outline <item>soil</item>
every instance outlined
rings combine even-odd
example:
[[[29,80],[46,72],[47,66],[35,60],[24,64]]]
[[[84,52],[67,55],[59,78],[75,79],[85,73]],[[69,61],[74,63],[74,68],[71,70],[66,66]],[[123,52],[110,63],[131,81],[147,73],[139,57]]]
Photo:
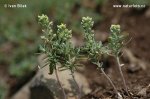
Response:
[[[119,74],[117,66],[116,61],[113,57],[109,57],[109,60],[105,62],[105,72],[109,75],[119,91],[123,97],[123,99],[150,99],[150,73],[149,75],[150,69],[150,64],[149,66],[150,58],[150,51],[149,53],[150,45],[150,36],[149,34],[150,30],[149,25],[150,27],[150,16],[146,16],[146,14],[149,8],[140,9],[122,8],[113,8],[112,5],[115,4],[119,4],[118,2],[110,1],[109,3],[103,6],[100,10],[101,14],[108,17],[104,17],[106,18],[96,26],[94,27],[98,30],[101,31],[100,33],[106,32],[109,33],[109,28],[111,24],[120,24],[122,28],[123,32],[129,33],[129,38],[130,36],[131,40],[127,45],[127,47],[130,52],[131,56],[132,56],[137,60],[133,62],[131,57],[127,55],[127,57],[123,57],[124,55],[120,58],[122,63],[126,64],[122,67],[122,68],[131,97],[129,97],[125,91],[122,80]],[[93,64],[88,63],[87,65],[88,69],[85,73],[85,74],[89,80],[93,92],[83,97],[82,99],[117,99],[117,97],[112,87],[109,83],[97,69],[96,71],[96,66],[91,65]]]
[[[10,97],[15,94],[18,90],[22,88],[22,86],[23,86],[32,79],[32,78],[36,73],[36,71],[33,71],[29,73],[28,74],[23,76],[22,78],[18,78],[14,76],[11,76],[11,74],[8,78],[7,83],[9,84],[9,88],[8,97]]]

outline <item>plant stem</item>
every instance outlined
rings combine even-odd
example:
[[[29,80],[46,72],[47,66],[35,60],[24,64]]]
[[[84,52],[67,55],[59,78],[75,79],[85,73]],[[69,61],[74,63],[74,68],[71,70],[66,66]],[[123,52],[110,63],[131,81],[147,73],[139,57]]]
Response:
[[[115,91],[118,96],[118,99],[123,99],[121,95],[117,90],[117,89],[110,78],[104,71],[102,67],[101,66],[101,71],[110,83],[113,87]]]
[[[78,89],[78,99],[82,98],[81,97],[81,91],[79,86],[75,78],[74,73],[71,69],[71,74],[74,82],[76,86]]]
[[[65,91],[63,87],[62,86],[61,82],[60,82],[58,74],[57,69],[55,69],[55,74],[59,85],[61,89],[64,96],[64,99],[67,99]]]
[[[129,95],[128,90],[125,79],[122,71],[120,61],[118,56],[118,54],[116,58],[118,66],[120,74],[122,78],[125,89],[127,94],[130,96],[130,93]]]

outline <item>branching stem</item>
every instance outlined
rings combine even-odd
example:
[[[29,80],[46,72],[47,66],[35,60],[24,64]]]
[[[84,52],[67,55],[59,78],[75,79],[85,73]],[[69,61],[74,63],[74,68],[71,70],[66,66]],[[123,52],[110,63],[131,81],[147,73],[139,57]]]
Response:
[[[118,95],[118,99],[123,99],[122,95],[117,91],[117,89],[112,81],[108,75],[107,75],[102,67],[102,63],[101,65],[98,61],[96,64],[100,69],[102,73],[105,77],[110,83],[114,89],[117,95]]]
[[[125,87],[126,92],[130,97],[130,93],[129,95],[128,90],[125,79],[122,71],[120,62],[119,57],[118,55],[116,58],[119,70],[119,72],[122,78],[124,87]]]
[[[60,82],[57,70],[56,68],[55,73],[56,77],[59,85],[61,89],[64,96],[64,99],[68,99],[67,98],[64,88],[62,86],[61,82]]]
[[[105,73],[103,68],[101,68],[101,71],[110,83],[113,87],[115,91],[118,96],[118,99],[123,99],[121,95],[117,90],[117,89],[108,75]]]
[[[123,82],[126,92],[128,92],[128,91],[125,79],[122,71],[120,61],[118,55],[117,58],[116,58],[119,70],[120,74],[122,78]]]

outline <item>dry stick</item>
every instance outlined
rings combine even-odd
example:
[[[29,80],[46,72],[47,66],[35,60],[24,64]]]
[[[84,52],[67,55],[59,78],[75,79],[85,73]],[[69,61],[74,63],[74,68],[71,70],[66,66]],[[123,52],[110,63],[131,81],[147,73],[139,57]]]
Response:
[[[67,99],[66,94],[64,88],[63,88],[61,83],[59,79],[58,72],[57,74],[57,70],[56,68],[55,73],[56,77],[59,85],[63,93],[64,97],[64,99]]]
[[[73,80],[74,81],[76,86],[78,89],[78,99],[82,98],[81,97],[81,91],[79,86],[75,78],[73,71],[71,71],[71,73]]]
[[[104,72],[103,68],[101,68],[101,71],[108,80],[113,87],[115,91],[118,96],[118,99],[123,99],[121,95],[117,90],[115,86],[109,76]]]
[[[123,82],[126,92],[130,97],[131,98],[132,98],[128,91],[128,90],[124,76],[122,71],[120,62],[119,57],[118,55],[116,58],[119,70],[120,74],[122,78]]]

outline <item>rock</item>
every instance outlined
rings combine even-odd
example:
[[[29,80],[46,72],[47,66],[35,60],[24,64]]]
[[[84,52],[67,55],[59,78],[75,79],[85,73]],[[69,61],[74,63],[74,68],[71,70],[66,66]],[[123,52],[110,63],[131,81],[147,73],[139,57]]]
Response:
[[[76,84],[74,83],[70,74],[70,71],[68,70],[64,70],[66,71],[58,71],[59,78],[63,87],[67,93],[69,97],[75,96],[77,94],[77,90],[74,89],[78,88],[74,85]],[[43,68],[41,72],[44,72],[42,73],[44,78],[45,80],[46,78],[45,83],[51,91],[52,89],[53,91],[54,92],[58,92],[54,94],[58,97],[62,97],[62,96],[61,92],[62,93],[57,82],[57,80],[55,74],[49,75],[48,72],[49,74],[49,70],[48,68],[50,67],[46,66],[48,67]],[[90,92],[91,91],[88,84],[87,79],[81,74],[77,72],[74,73],[75,77],[75,78],[78,84],[82,89],[80,90],[82,90],[82,94],[86,94]]]
[[[35,85],[30,88],[30,93],[31,91],[30,95],[30,99],[54,99],[53,93],[47,88],[47,86],[41,84],[39,85]]]
[[[150,7],[149,9],[147,9],[146,13],[145,11],[145,16],[148,18],[150,18]]]
[[[29,87],[28,84],[26,85],[18,91],[15,95],[10,98],[11,99],[29,99],[30,93]]]
[[[56,78],[55,74],[49,75],[49,67],[47,66],[39,70],[37,74],[33,77],[31,81],[30,81],[19,90],[11,99],[54,99],[55,96],[55,99],[62,99],[62,91],[61,91],[57,81]],[[66,70],[64,71],[58,71],[58,74],[61,82],[66,93],[67,93],[68,99],[76,99],[77,92],[76,87],[74,83],[70,74],[70,71]],[[89,87],[88,83],[85,77],[81,74],[77,72],[75,72],[75,78],[79,86],[81,86],[82,91],[82,95],[85,94],[90,93],[91,91]],[[50,97],[48,98],[43,98],[45,97]]]
[[[149,85],[142,89],[138,92],[138,95],[142,96],[146,96],[147,95],[147,91],[150,87],[150,83]]]
[[[140,70],[146,70],[147,68],[147,63],[145,61],[135,57],[131,51],[127,48],[124,48],[123,50],[124,54],[124,58],[128,60],[130,64],[129,72],[134,73],[132,72],[136,72]]]

